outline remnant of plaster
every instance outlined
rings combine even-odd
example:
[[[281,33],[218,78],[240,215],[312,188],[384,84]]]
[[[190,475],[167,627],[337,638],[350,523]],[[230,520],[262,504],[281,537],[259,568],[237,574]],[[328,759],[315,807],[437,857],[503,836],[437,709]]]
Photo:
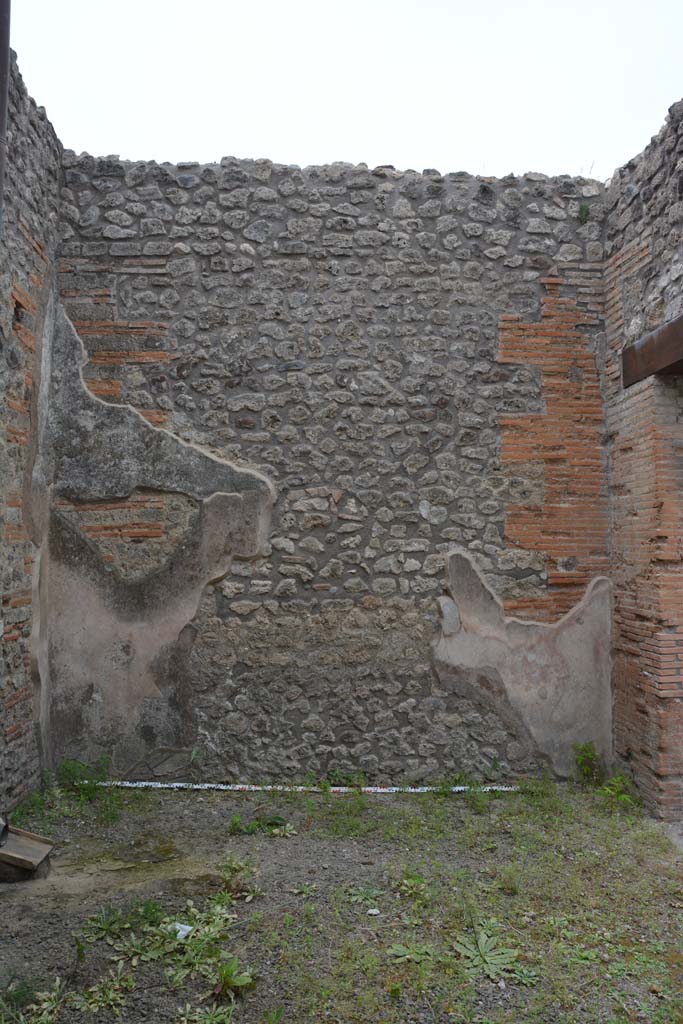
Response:
[[[188,679],[174,672],[174,651],[190,647],[194,637],[186,628],[195,615],[205,585],[228,572],[233,554],[247,559],[259,554],[267,537],[274,490],[261,474],[223,462],[155,427],[130,407],[105,403],[87,391],[80,371],[87,358],[79,338],[62,308],[53,299],[43,332],[37,446],[31,481],[31,515],[34,540],[40,545],[39,614],[36,618],[39,634],[34,637],[39,670],[42,741],[47,764],[77,752],[81,758],[108,752],[122,767],[156,745],[191,745],[193,716]],[[121,548],[111,544],[111,534],[131,535],[157,551],[122,565]],[[105,508],[116,512],[114,523],[93,520],[93,514]],[[156,508],[153,525],[143,517]]]
[[[609,580],[600,576],[592,581],[580,602],[557,622],[551,624],[530,622],[509,618],[465,551],[451,552],[448,561],[449,595],[441,597],[442,631],[435,645],[435,667],[443,685],[451,684],[463,697],[476,696],[485,703],[495,703],[500,714],[506,707],[510,726],[524,745],[530,744],[547,757],[557,775],[568,776],[574,764],[574,743],[592,741],[597,751],[609,762],[612,748],[611,720],[610,651],[611,588]]]

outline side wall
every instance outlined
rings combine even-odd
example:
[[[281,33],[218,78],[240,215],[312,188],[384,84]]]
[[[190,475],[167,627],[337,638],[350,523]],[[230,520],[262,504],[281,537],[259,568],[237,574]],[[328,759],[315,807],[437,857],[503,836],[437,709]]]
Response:
[[[0,660],[0,808],[10,807],[37,783],[40,769],[37,734],[34,728],[34,689],[30,659],[30,639],[32,627],[32,583],[34,554],[23,512],[32,457],[31,446],[33,415],[31,404],[36,373],[35,358],[50,280],[54,267],[61,168],[61,147],[42,109],[38,109],[28,95],[12,58],[8,144],[2,228],[0,234],[0,569],[2,650]]]
[[[470,552],[509,612],[553,622],[579,601],[591,580],[607,568],[607,494],[603,420],[595,353],[601,328],[600,277],[605,206],[602,186],[590,181],[532,175],[498,180],[340,165],[305,169],[228,158],[214,166],[137,164],[66,154],[64,205],[69,226],[59,261],[62,299],[91,356],[84,372],[91,391],[106,401],[131,403],[150,421],[223,457],[260,469],[277,484],[279,494],[268,555],[207,589],[193,625],[167,663],[192,688],[192,742],[204,752],[207,773],[255,778],[362,768],[372,778],[416,778],[459,770],[532,769],[545,759],[518,736],[483,689],[465,698],[434,672],[433,655],[446,552],[456,544]],[[109,537],[120,566],[165,542],[163,516],[120,508],[91,510],[90,538]],[[160,738],[147,731],[151,751]]]
[[[606,267],[607,329],[605,381],[611,452],[612,573],[615,585],[615,697],[616,751],[633,768],[649,807],[667,819],[683,817],[683,377],[651,377],[624,391],[621,382],[621,350],[650,330],[683,313],[683,102],[672,106],[667,123],[644,152],[615,174],[611,184]]]

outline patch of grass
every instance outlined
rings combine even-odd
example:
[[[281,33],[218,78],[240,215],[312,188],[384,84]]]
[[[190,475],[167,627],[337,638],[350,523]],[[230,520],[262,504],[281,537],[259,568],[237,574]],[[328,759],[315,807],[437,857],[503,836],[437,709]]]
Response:
[[[500,890],[508,895],[518,895],[521,885],[521,869],[519,865],[515,863],[502,866],[498,872],[498,883]]]
[[[621,782],[614,783],[614,799],[595,787],[559,786],[545,778],[523,781],[518,792],[491,797],[478,808],[459,796],[373,798],[356,792],[341,796],[287,795],[286,801],[271,804],[274,817],[286,803],[288,819],[299,833],[297,852],[302,873],[292,878],[281,858],[264,857],[259,864],[230,854],[219,866],[221,891],[184,902],[173,895],[105,906],[84,925],[88,946],[86,967],[67,974],[70,985],[33,1001],[37,1008],[22,1024],[35,1024],[38,1012],[71,1018],[77,1012],[111,1021],[130,993],[124,978],[158,987],[160,997],[187,1004],[167,1018],[191,1024],[220,1024],[245,1017],[256,1023],[342,1021],[346,1024],[402,1024],[419,1018],[464,1024],[550,1024],[677,1024],[683,1013],[683,925],[683,873],[662,830],[634,806],[619,814]],[[258,1000],[242,1008],[237,994],[249,989],[258,971]],[[257,913],[244,905],[255,888],[256,870],[263,889]],[[132,997],[121,1013],[136,1019]],[[222,842],[228,815],[217,815]],[[76,1010],[89,1000],[100,1009]],[[220,808],[236,806],[214,798]]]
[[[476,786],[471,786],[463,795],[466,806],[475,814],[484,814],[495,795],[491,793],[487,792]]]
[[[341,769],[333,768],[327,772],[327,774],[321,784],[322,785],[357,788],[359,790],[367,785],[367,779],[362,771],[345,771]]]
[[[131,991],[134,987],[134,979],[132,973],[125,973],[123,963],[118,963],[116,969],[110,971],[108,975],[93,985],[88,987],[81,993],[74,993],[68,1001],[76,1009],[97,1015],[102,1011],[112,1011],[117,1017],[125,1003],[125,993]]]
[[[66,794],[56,788],[52,776],[45,774],[41,784],[41,789],[32,793],[16,807],[11,816],[12,823],[19,827],[25,827],[30,824],[38,827],[42,822],[48,825],[52,822],[71,815],[76,807],[75,802]]]
[[[377,830],[377,822],[372,814],[368,814],[369,806],[369,797],[361,793],[334,795],[329,802],[319,809],[318,819],[321,829],[325,834],[337,838],[358,837],[371,834]]]
[[[263,1024],[279,1024],[283,1020],[285,1011],[283,1007],[279,1007],[273,1010],[266,1011],[262,1019]]]
[[[331,796],[307,807],[308,814],[314,833],[337,839],[364,838],[380,838],[388,842],[408,842],[415,844],[443,838],[451,834],[453,826],[455,805],[436,794],[426,794],[418,796],[399,796],[390,806],[386,802],[386,798],[359,793],[351,793]]]
[[[21,1024],[24,1020],[23,1011],[34,1002],[42,986],[40,982],[32,978],[20,978],[12,977],[10,981],[5,980],[0,991],[0,1024]]]
[[[70,759],[62,761],[59,765],[56,772],[56,786],[63,791],[71,794],[81,802],[92,802],[101,796],[101,788],[98,783],[109,780],[111,760],[108,756],[103,756],[90,765],[78,760]]]
[[[179,1024],[231,1024],[234,1016],[234,1007],[231,1003],[226,1006],[220,1006],[214,1005],[209,1008],[194,1008],[188,1003],[184,1009],[180,1010]]]
[[[234,814],[230,820],[228,831],[230,835],[253,835],[259,833],[271,836],[288,838],[297,834],[292,824],[279,815],[272,815],[266,818],[258,817],[248,822],[243,822],[240,814]]]
[[[39,831],[47,829],[63,820],[81,816],[84,810],[91,809],[98,822],[102,824],[111,824],[118,821],[125,802],[132,804],[145,798],[139,793],[127,794],[128,801],[120,789],[102,787],[97,784],[109,778],[110,758],[103,757],[91,765],[75,760],[64,760],[58,767],[54,776],[48,773],[43,774],[41,789],[33,793],[16,808],[12,815],[12,823],[20,827],[30,827]]]
[[[436,793],[439,797],[449,799],[460,798],[460,793],[453,793],[453,787],[470,786],[479,784],[473,778],[465,773],[456,773],[434,781],[433,784],[436,788]]]

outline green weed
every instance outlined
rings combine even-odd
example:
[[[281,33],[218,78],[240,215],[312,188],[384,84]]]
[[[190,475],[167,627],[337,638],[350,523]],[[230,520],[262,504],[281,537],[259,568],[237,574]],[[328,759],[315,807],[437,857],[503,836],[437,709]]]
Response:
[[[605,779],[605,768],[601,758],[596,751],[592,740],[584,743],[579,743],[574,745],[576,767],[580,784],[584,786],[600,786]]]
[[[101,1011],[111,1011],[118,1016],[125,1003],[125,993],[134,989],[134,980],[132,974],[124,972],[123,964],[119,963],[116,969],[109,972],[107,976],[85,990],[82,994],[72,994],[68,1001],[75,1009],[97,1014]]]
[[[215,1004],[210,1008],[194,1008],[188,1003],[184,1008],[179,1010],[180,1015],[179,1024],[231,1024],[234,1014],[234,1007],[231,1003],[226,1006],[216,1006]]]
[[[472,907],[468,905],[467,912],[471,931],[469,935],[460,935],[453,944],[463,959],[466,972],[471,976],[482,974],[492,980],[512,971],[518,957],[518,951],[501,945],[498,938],[490,927],[486,928],[479,921]]]
[[[396,963],[413,963],[420,964],[433,959],[435,955],[434,948],[428,945],[416,943],[408,945],[407,944],[395,943],[387,949],[387,953]]]
[[[374,907],[384,894],[384,891],[376,887],[363,885],[357,885],[348,888],[345,892],[345,897],[350,904],[361,904],[370,907]]]
[[[597,790],[598,795],[606,800],[610,811],[627,811],[635,809],[638,804],[634,785],[630,779],[623,774],[617,773],[601,785]]]
[[[243,822],[239,814],[234,814],[230,820],[228,830],[230,835],[252,835],[260,833],[276,837],[290,837],[298,835],[292,824],[279,815],[274,815],[267,818],[257,818],[250,822]]]
[[[242,997],[247,991],[255,986],[256,982],[254,972],[250,969],[242,966],[237,957],[231,956],[216,965],[212,989],[213,995],[219,998],[233,998],[237,996]]]

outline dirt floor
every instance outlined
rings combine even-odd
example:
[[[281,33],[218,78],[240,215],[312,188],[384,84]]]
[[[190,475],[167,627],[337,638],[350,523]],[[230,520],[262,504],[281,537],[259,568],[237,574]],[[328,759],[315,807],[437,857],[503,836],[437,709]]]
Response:
[[[539,1022],[683,1024],[683,857],[660,826],[608,796],[532,781],[519,794],[451,796],[290,795],[266,797],[212,793],[125,793],[100,790],[90,804],[56,791],[35,799],[18,817],[23,826],[52,835],[57,844],[48,878],[0,887],[0,1023],[71,1024],[93,1021],[264,1024],[318,1022],[397,1024]],[[192,929],[183,938],[176,925]]]

